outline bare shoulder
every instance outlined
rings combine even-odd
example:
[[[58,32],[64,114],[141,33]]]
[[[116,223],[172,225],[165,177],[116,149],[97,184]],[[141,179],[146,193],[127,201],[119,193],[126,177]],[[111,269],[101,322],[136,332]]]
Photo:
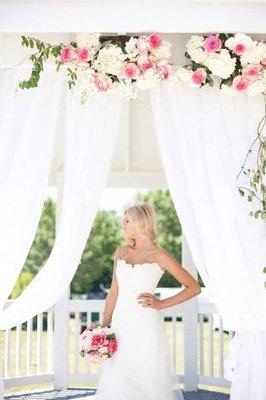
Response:
[[[123,258],[125,255],[129,246],[127,245],[122,245],[124,246],[120,246],[116,248],[115,253],[115,259],[119,258]]]
[[[178,261],[171,252],[163,248],[158,248],[158,249],[156,252],[156,258],[158,263],[163,266],[167,268],[169,266],[173,265],[180,266],[179,262]]]

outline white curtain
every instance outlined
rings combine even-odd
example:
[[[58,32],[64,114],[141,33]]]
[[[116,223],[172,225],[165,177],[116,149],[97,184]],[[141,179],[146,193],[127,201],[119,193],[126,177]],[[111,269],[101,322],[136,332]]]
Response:
[[[62,80],[62,73],[55,78],[55,71],[48,70],[44,71],[38,88],[34,90],[20,90],[16,93],[17,83],[27,75],[28,71],[14,68],[10,70],[1,70],[0,77],[0,211],[0,313],[20,273],[33,241],[45,198],[53,152],[58,112],[61,94]]]
[[[151,98],[156,131],[163,163],[170,191],[194,260],[199,272],[215,303],[218,311],[222,316],[224,329],[236,331],[231,343],[231,350],[226,362],[226,377],[232,381],[231,400],[266,400],[266,371],[265,367],[266,347],[266,291],[264,287],[264,275],[262,271],[266,260],[266,236],[265,223],[247,215],[253,204],[247,203],[238,192],[236,178],[250,144],[255,137],[256,125],[263,114],[263,97],[249,98],[245,95],[230,97],[222,94],[218,87],[190,88],[181,83],[160,84],[151,90]]]
[[[48,260],[37,275],[22,293],[0,316],[0,329],[5,329],[20,324],[52,306],[61,296],[65,291],[70,283],[80,262],[81,257],[95,217],[102,192],[106,184],[112,158],[114,145],[124,98],[117,94],[112,93],[100,94],[94,94],[86,106],[81,106],[73,97],[70,91],[67,91],[67,102],[65,148],[64,187],[61,218],[54,246]],[[33,119],[32,124],[36,124]]]

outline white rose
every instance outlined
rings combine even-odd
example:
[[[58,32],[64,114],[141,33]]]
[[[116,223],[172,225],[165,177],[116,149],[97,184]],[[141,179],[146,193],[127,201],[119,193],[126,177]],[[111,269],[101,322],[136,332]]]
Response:
[[[242,66],[246,65],[247,64],[259,64],[262,60],[266,58],[266,44],[262,42],[259,42],[254,48],[245,52],[241,57],[241,62]]]
[[[78,33],[76,36],[77,45],[81,48],[86,47],[90,49],[93,48],[96,50],[94,51],[98,51],[100,47],[100,40],[99,42],[100,33]]]
[[[246,35],[247,34],[240,33],[236,33],[235,36],[228,38],[225,42],[225,46],[231,50],[233,50],[236,46],[238,44],[244,44],[246,49],[248,50],[254,48],[257,42],[252,39],[251,37]]]

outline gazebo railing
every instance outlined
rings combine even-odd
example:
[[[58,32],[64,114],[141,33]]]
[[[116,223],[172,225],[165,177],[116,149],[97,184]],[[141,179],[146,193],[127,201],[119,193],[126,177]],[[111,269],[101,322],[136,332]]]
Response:
[[[68,330],[67,343],[58,345],[54,339],[61,336],[54,334],[54,307],[17,327],[0,332],[2,336],[1,341],[3,348],[0,353],[0,360],[3,366],[5,388],[54,381],[55,373],[53,367],[55,354],[58,348],[64,351],[68,360],[68,372],[67,381],[69,387],[74,382],[82,382],[96,387],[99,378],[100,366],[94,365],[90,366],[78,353],[79,334],[87,323],[101,320],[104,307],[104,300],[69,300],[68,320],[69,324],[64,328]],[[229,344],[234,332],[224,332],[221,318],[217,313],[214,305],[209,303],[203,304],[198,304],[195,298],[174,307],[161,310],[164,317],[169,346],[172,378],[174,384],[182,383],[185,390],[195,390],[199,384],[222,387],[230,387],[230,382],[223,377],[224,361],[229,349]],[[56,377],[65,374],[65,365],[60,372],[60,364],[57,365]]]

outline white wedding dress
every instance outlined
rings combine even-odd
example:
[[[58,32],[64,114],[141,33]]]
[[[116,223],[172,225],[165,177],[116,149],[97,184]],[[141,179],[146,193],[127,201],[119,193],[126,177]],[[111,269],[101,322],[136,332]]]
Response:
[[[127,264],[124,259],[118,259],[116,269],[119,291],[112,317],[111,324],[118,341],[118,349],[114,356],[102,362],[98,386],[95,395],[91,396],[93,400],[170,400],[183,399],[181,389],[175,393],[172,387],[171,378],[169,353],[166,329],[161,311],[150,307],[145,307],[138,302],[137,296],[141,293],[149,293],[153,294],[164,271],[157,263]]]

